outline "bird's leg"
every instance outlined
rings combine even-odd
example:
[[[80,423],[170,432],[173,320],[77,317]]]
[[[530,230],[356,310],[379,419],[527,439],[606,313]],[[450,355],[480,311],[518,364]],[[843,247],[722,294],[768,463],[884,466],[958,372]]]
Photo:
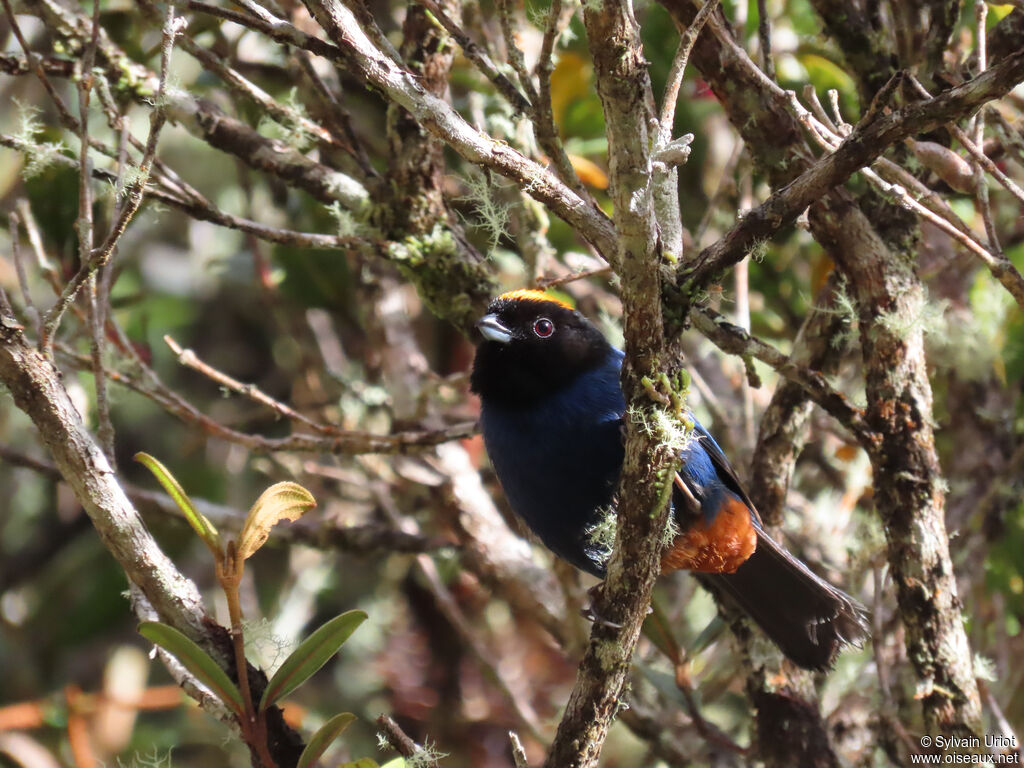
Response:
[[[580,610],[581,615],[587,620],[598,625],[614,629],[619,629],[623,626],[620,623],[612,622],[602,617],[596,610],[595,604],[598,594],[604,585],[603,581],[587,589],[587,594],[590,599],[590,604]]]

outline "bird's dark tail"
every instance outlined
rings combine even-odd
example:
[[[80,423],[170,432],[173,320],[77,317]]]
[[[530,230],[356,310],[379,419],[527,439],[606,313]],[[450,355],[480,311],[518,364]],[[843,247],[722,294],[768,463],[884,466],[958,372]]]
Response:
[[[831,667],[839,651],[847,644],[860,645],[868,635],[867,610],[857,601],[818,576],[758,528],[756,549],[749,559],[732,574],[702,574],[703,579],[728,596],[749,615],[794,663],[806,669],[823,670]]]

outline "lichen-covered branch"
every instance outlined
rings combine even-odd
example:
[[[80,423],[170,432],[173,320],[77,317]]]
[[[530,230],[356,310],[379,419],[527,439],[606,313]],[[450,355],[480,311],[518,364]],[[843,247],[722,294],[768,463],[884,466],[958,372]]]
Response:
[[[849,176],[837,172],[850,160],[861,166],[877,157],[892,141],[964,116],[988,100],[1004,94],[1024,77],[1024,52],[1010,53],[985,73],[932,99],[896,109],[857,128],[834,153],[815,162],[796,119],[786,112],[785,95],[764,76],[736,44],[721,18],[712,18],[694,51],[693,61],[711,84],[737,129],[743,134],[758,164],[767,169],[777,192],[696,259],[689,277],[697,286],[725,266],[743,257],[757,231],[770,235],[810,204],[810,227],[817,240],[838,260],[856,296],[863,336],[874,334],[862,351],[869,400],[862,443],[871,457],[876,483],[875,504],[889,537],[889,561],[897,578],[901,617],[907,629],[908,655],[914,665],[928,728],[953,733],[976,732],[980,712],[971,655],[962,623],[943,520],[943,486],[932,435],[931,393],[927,378],[920,326],[911,322],[923,305],[923,290],[913,268],[913,252],[892,250],[875,229],[877,225],[889,227],[891,239],[912,245],[916,240],[902,220],[871,219],[838,185]],[[662,0],[679,24],[688,24],[698,10],[691,0]],[[745,84],[744,99],[735,98],[737,83]],[[846,156],[838,165],[828,162],[842,151]]]
[[[594,58],[598,92],[602,102],[609,145],[611,184],[618,249],[615,260],[621,280],[625,322],[625,358],[622,384],[628,402],[641,409],[647,396],[640,380],[664,370],[664,338],[661,311],[657,226],[651,185],[650,130],[655,117],[646,62],[632,6],[628,0],[607,0],[584,8],[584,19]],[[616,544],[594,611],[604,620],[595,622],[588,647],[578,671],[577,679],[545,764],[549,768],[588,768],[596,765],[609,728],[620,707],[634,649],[646,614],[654,581],[659,572],[663,532],[668,512],[667,495],[660,492],[667,472],[674,471],[675,456],[652,435],[644,433],[635,416],[625,419],[625,456],[620,482]]]
[[[569,223],[580,235],[588,240],[611,262],[617,253],[612,224],[601,211],[584,201],[549,171],[505,144],[473,128],[444,101],[428,91],[408,72],[378,50],[360,27],[354,15],[337,0],[307,0],[306,6],[338,48],[343,51],[349,69],[408,111],[420,125],[443,140],[468,161],[489,168],[510,179]]]
[[[945,486],[934,443],[931,387],[928,378],[922,327],[919,321],[926,299],[910,255],[890,250],[864,221],[856,239],[848,228],[842,239],[829,244],[854,293],[858,307],[868,403],[866,419],[881,440],[869,453],[874,469],[875,506],[884,523],[890,563],[906,635],[908,656],[915,668],[926,724],[930,731],[968,736],[981,734],[980,700],[974,674],[973,659],[961,618],[962,611],[944,523]],[[850,200],[830,198],[811,212],[812,218],[840,214],[863,216]]]

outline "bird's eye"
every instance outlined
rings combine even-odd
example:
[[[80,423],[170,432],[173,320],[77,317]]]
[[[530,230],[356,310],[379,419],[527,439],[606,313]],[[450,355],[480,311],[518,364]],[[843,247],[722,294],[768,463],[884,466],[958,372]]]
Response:
[[[546,318],[541,318],[536,320],[533,326],[533,330],[537,337],[544,339],[550,337],[553,333],[555,329],[553,322]]]

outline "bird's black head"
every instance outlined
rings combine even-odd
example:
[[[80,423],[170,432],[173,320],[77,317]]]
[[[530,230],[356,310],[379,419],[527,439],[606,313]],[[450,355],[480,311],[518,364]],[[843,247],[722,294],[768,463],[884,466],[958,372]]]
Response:
[[[476,323],[484,339],[478,347],[471,377],[471,389],[486,401],[506,406],[527,405],[570,384],[577,376],[600,365],[606,360],[611,348],[599,330],[581,314],[555,298],[537,290],[517,290],[500,295],[488,306],[488,313]]]

